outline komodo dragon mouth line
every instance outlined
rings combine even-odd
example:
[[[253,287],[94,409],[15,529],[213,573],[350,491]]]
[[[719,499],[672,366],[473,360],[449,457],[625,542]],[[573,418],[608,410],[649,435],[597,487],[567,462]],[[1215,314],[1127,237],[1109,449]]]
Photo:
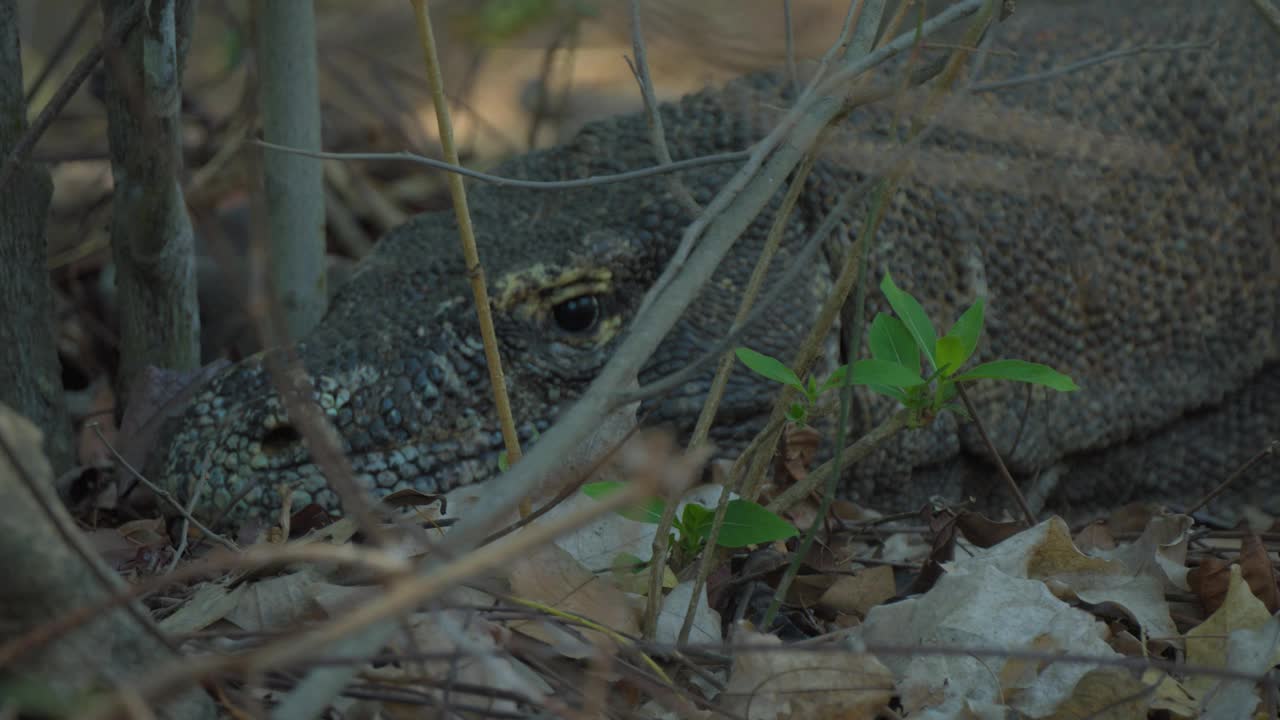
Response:
[[[896,193],[871,248],[872,278],[888,269],[944,323],[980,293],[989,296],[987,336],[979,358],[1018,357],[1052,364],[1075,377],[1082,391],[1056,398],[996,384],[974,388],[975,402],[1015,474],[1059,481],[1046,500],[1054,508],[1112,506],[1133,499],[1193,499],[1280,432],[1280,155],[1280,37],[1254,17],[1249,1],[1106,2],[1029,5],[997,27],[983,82],[1043,73],[1108,50],[1160,43],[1220,41],[1192,51],[1139,54],[991,92],[955,98]],[[322,323],[297,349],[363,483],[379,495],[404,487],[435,491],[496,476],[499,438],[451,213],[420,215],[388,234],[338,295]],[[527,440],[546,427],[597,376],[691,219],[664,177],[554,193],[473,184],[470,198],[486,274],[495,280],[495,323],[522,436]],[[278,509],[282,482],[297,485],[299,498],[336,510],[338,505],[271,389],[259,358],[217,376],[170,425],[148,472],[169,487],[188,491],[197,478],[206,486],[202,510],[235,519]],[[905,509],[935,494],[994,502],[985,451],[971,428],[945,416],[926,430],[903,435],[853,469],[841,491],[885,509]],[[811,174],[768,281],[776,280],[841,191],[883,168],[909,119],[892,101],[854,112]],[[671,153],[676,160],[746,148],[767,130],[771,109],[788,105],[774,76],[759,74],[661,107]],[[750,226],[711,282],[648,362],[642,382],[682,369],[725,333],[771,222],[775,204]],[[590,124],[566,144],[511,160],[496,172],[510,177],[562,181],[653,165],[645,118],[634,114]],[[765,311],[742,344],[788,358],[810,326],[858,222],[853,217],[795,289]],[[739,368],[726,389],[715,438],[727,454],[739,449],[767,417],[776,388]],[[698,414],[713,367],[650,409],[655,420],[687,431]],[[698,202],[706,204],[738,168],[709,165],[678,176]],[[1237,484],[1237,497],[1280,510],[1274,464]],[[855,420],[865,426],[893,411],[887,400],[860,395]],[[881,71],[892,82],[911,56]]]

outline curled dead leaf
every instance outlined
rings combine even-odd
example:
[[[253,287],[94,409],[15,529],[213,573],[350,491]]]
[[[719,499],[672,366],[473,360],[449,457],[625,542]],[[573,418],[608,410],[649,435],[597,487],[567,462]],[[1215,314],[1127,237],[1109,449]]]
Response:
[[[1221,606],[1226,596],[1229,585],[1230,575],[1230,563],[1224,560],[1210,556],[1203,559],[1199,565],[1188,572],[1187,579],[1192,591],[1197,595],[1205,612],[1211,614],[1217,611]]]
[[[1280,610],[1280,589],[1277,585],[1277,580],[1273,563],[1266,548],[1257,534],[1252,532],[1245,535],[1242,541],[1239,561],[1243,577],[1256,597],[1263,602],[1269,612],[1274,613]]]

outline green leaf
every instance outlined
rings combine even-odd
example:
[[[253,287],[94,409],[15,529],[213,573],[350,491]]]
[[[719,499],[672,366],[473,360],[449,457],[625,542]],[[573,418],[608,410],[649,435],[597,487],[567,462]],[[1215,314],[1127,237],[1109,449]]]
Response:
[[[633,521],[651,524],[659,524],[665,506],[664,502],[657,498],[652,498],[636,506],[620,510],[618,514]],[[617,481],[604,481],[584,484],[581,491],[589,497],[599,500],[625,487],[625,483]]]
[[[895,362],[876,359],[868,359],[855,362],[853,384],[858,385],[888,385],[898,387],[912,387],[926,382],[917,373]],[[843,384],[848,365],[836,369],[825,383],[832,386]]]
[[[816,401],[819,391],[816,379],[814,376],[810,375],[808,381],[805,392],[806,396],[811,403]]]
[[[899,401],[905,405],[909,405],[910,400],[908,395],[903,389],[890,386],[874,384],[867,384],[868,389],[872,391],[889,397]]]
[[[919,371],[920,361],[920,351],[907,328],[902,321],[891,315],[877,312],[869,331],[869,346],[874,359],[895,362],[911,370]]]
[[[638,574],[646,572],[649,564],[649,561],[627,552],[620,552],[611,559],[611,571],[618,574]]]
[[[734,354],[750,369],[760,375],[777,382],[797,388],[803,393],[805,389],[804,385],[791,369],[775,358],[744,347],[737,347]]]
[[[944,377],[952,375],[964,364],[964,346],[961,339],[952,335],[947,335],[937,340],[936,351],[938,366],[942,371]]]
[[[805,405],[798,403],[794,403],[789,408],[787,412],[787,418],[797,425],[802,425],[806,423],[807,417],[807,411]]]
[[[962,353],[960,361],[952,368],[959,369],[970,359],[976,348],[984,326],[984,298],[979,297],[956,321],[947,334],[959,339],[962,344]]]
[[[860,385],[886,385],[901,388],[917,386],[925,382],[918,372],[909,369],[895,362],[876,359],[865,359],[854,363],[853,383]]]
[[[881,289],[893,309],[912,337],[917,347],[924,353],[932,367],[937,368],[937,362],[934,354],[936,342],[936,331],[920,303],[909,293],[897,287],[887,271],[881,284]]]
[[[847,365],[836,368],[832,373],[822,384],[820,392],[824,393],[834,387],[840,385],[843,381],[844,376],[847,371]]]
[[[798,534],[798,530],[787,521],[758,504],[742,499],[734,499],[729,502],[723,527],[717,541],[720,547],[736,548],[788,538]]]
[[[958,382],[980,379],[1001,379],[1042,385],[1060,391],[1068,392],[1078,390],[1079,386],[1068,376],[1046,365],[1019,360],[998,360],[978,365],[962,375],[954,376],[951,380]]]
[[[681,539],[695,539],[700,542],[704,542],[710,531],[714,516],[714,512],[698,504],[690,502],[686,504],[682,512],[682,525],[685,536]]]

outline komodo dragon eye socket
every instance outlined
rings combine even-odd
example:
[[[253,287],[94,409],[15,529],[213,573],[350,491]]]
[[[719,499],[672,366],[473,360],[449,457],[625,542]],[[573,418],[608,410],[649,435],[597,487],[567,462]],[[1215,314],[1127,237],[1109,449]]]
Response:
[[[598,298],[594,295],[584,295],[571,298],[555,305],[552,310],[556,324],[563,330],[570,333],[584,333],[590,331],[597,325],[600,315],[600,304]]]

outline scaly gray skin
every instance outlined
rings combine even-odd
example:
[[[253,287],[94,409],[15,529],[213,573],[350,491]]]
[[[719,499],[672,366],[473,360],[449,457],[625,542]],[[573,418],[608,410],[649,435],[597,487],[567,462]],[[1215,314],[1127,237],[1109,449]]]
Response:
[[[978,294],[989,296],[987,334],[979,358],[1016,357],[1045,362],[1071,374],[1083,389],[1067,396],[1035,391],[1028,407],[1022,386],[988,383],[973,391],[980,411],[1015,474],[1055,478],[1054,509],[1109,507],[1134,499],[1190,501],[1280,433],[1280,249],[1280,80],[1280,38],[1259,21],[1246,2],[1170,2],[1157,9],[1114,1],[1028,9],[1000,27],[984,72],[986,80],[1047,70],[1108,50],[1150,43],[1218,41],[1210,50],[1137,55],[1047,80],[965,99],[928,140],[872,245],[872,278],[889,269],[945,326]],[[388,235],[339,294],[324,322],[298,347],[321,404],[335,422],[361,480],[379,496],[399,488],[441,491],[494,476],[501,446],[451,212],[418,216]],[[540,192],[472,184],[470,197],[518,423],[525,441],[555,418],[601,368],[690,219],[660,179],[565,192]],[[277,484],[297,483],[299,502],[338,506],[285,416],[258,357],[218,376],[167,429],[165,445],[149,465],[151,476],[181,491],[207,476],[205,512],[219,511],[240,496],[231,520],[279,508]],[[887,510],[910,509],[933,493],[995,500],[987,454],[972,427],[945,416],[926,430],[904,435],[855,469],[843,484],[845,493]],[[768,77],[754,77],[662,107],[670,148],[676,159],[745,148],[768,128],[769,108],[782,104]],[[856,112],[811,178],[774,268],[786,268],[835,195],[893,157],[892,106]],[[498,173],[548,181],[611,173],[654,164],[643,116],[626,116],[590,125],[566,145],[514,159]],[[770,222],[766,212],[753,226],[651,361],[642,382],[679,369],[722,337]],[[786,359],[793,353],[830,286],[833,261],[823,260],[751,329],[742,344]],[[767,417],[776,387],[738,367],[720,409],[715,437],[727,454],[742,446]],[[711,367],[660,405],[655,417],[687,431],[695,419],[712,371]],[[1276,509],[1274,462],[1240,481],[1235,497]],[[723,166],[682,173],[683,183],[705,204],[736,168]],[[861,396],[854,423],[863,429],[893,409],[880,398]],[[597,317],[586,331],[567,331],[563,325],[593,308]]]

